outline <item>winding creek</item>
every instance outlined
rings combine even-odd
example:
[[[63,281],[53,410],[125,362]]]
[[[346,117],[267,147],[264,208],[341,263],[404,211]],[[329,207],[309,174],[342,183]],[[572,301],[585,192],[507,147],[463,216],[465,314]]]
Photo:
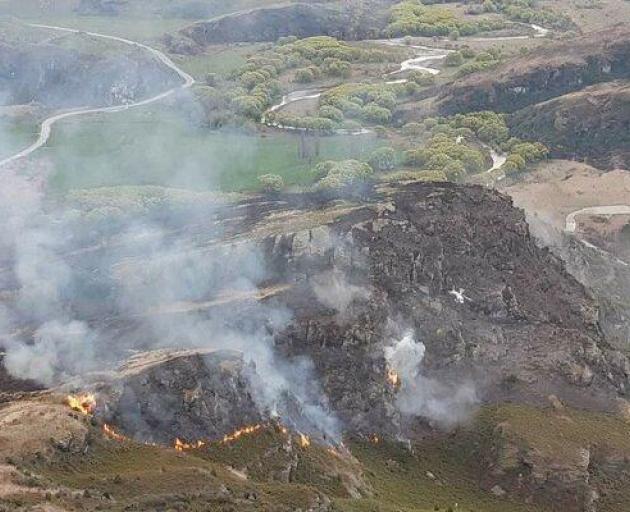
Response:
[[[159,101],[173,95],[176,91],[191,88],[195,83],[195,79],[175,64],[166,54],[151,46],[120,37],[59,26],[40,24],[27,24],[33,28],[44,29],[68,33],[80,33],[97,38],[110,40],[146,50],[167,67],[176,73],[182,80],[181,84],[149,98],[136,102],[106,107],[81,108],[56,114],[45,119],[41,124],[38,138],[33,144],[13,155],[0,161],[1,167],[29,156],[48,142],[54,125],[58,122],[68,118],[99,113],[114,113],[148,105]],[[429,64],[444,59],[452,50],[410,45],[403,38],[367,41],[378,44],[409,47],[417,51],[415,56],[402,62],[399,69],[388,74],[390,76],[413,70],[423,71],[436,76],[441,70]],[[278,111],[293,103],[307,100],[318,99],[326,89],[311,89],[294,91],[284,96],[278,104],[272,106],[265,114]],[[485,41],[517,39],[546,36],[549,31],[538,25],[527,25],[535,31],[535,35],[497,37],[493,38],[478,38]],[[499,154],[491,149],[492,166],[487,172],[500,168],[505,161],[505,155]],[[370,133],[368,129],[363,128],[359,130],[337,130],[341,134],[359,135]],[[277,128],[296,131],[300,128],[268,123],[264,114],[261,123]],[[408,80],[404,78],[385,81],[389,84],[404,83]]]
[[[180,85],[171,88],[149,98],[131,103],[106,107],[83,108],[59,113],[45,119],[41,124],[38,138],[33,144],[13,155],[0,161],[0,168],[29,156],[47,143],[51,135],[53,127],[56,123],[68,118],[101,113],[114,113],[144,106],[163,100],[178,91],[191,88],[195,83],[195,79],[175,64],[166,54],[151,46],[120,37],[70,28],[40,24],[28,24],[30,27],[68,33],[81,33],[93,37],[121,43],[145,50],[164,65],[176,73],[182,81]],[[380,44],[409,47],[417,51],[415,56],[402,62],[399,69],[385,76],[391,76],[413,70],[423,71],[437,76],[442,70],[429,65],[445,58],[451,50],[409,45],[403,39],[373,40],[372,42]],[[630,215],[630,205],[611,205],[584,208],[570,213],[566,218],[565,233],[574,234],[577,226],[576,217],[583,214],[608,215]],[[281,102],[271,107],[267,112],[276,112],[293,103],[320,98],[326,89],[296,90],[282,97]],[[520,39],[546,37],[549,30],[534,24],[527,25],[535,31],[534,36],[512,36],[470,39],[480,41]],[[497,170],[506,162],[506,155],[489,148],[493,164],[486,172]],[[359,135],[371,132],[367,128],[355,131],[341,130],[340,133]],[[389,84],[404,83],[408,80],[403,78],[385,81]],[[609,255],[607,252],[582,240],[585,245]],[[296,128],[277,125],[273,127],[288,130],[296,130]],[[614,258],[621,264],[628,266],[627,262]],[[266,124],[265,115],[261,121]]]

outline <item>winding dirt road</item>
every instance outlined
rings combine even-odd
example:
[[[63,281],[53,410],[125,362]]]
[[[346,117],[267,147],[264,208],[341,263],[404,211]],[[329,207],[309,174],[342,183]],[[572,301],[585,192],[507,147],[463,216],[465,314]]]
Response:
[[[626,205],[610,205],[608,206],[596,206],[583,208],[567,215],[565,223],[565,232],[570,233],[575,233],[577,226],[576,217],[579,215],[600,215],[604,216],[625,215],[630,215],[630,206]]]
[[[50,137],[54,124],[67,118],[98,113],[112,113],[152,104],[170,96],[177,91],[190,88],[195,82],[194,78],[180,68],[167,56],[162,52],[150,46],[120,37],[62,27],[39,24],[29,24],[30,27],[70,33],[81,33],[89,36],[118,42],[146,50],[167,67],[174,71],[184,82],[180,85],[170,89],[150,98],[132,103],[107,107],[99,107],[74,110],[54,115],[44,120],[41,125],[38,139],[32,144],[23,150],[12,156],[0,161],[0,167],[28,156],[46,144]]]
[[[604,216],[625,215],[630,215],[630,205],[609,205],[607,206],[596,206],[583,208],[575,211],[567,215],[565,222],[565,233],[574,235],[577,228],[577,224],[576,217],[580,215],[600,215]],[[609,252],[583,239],[576,237],[581,243],[603,255],[613,259],[617,263],[625,267],[630,267],[629,263],[615,256]]]

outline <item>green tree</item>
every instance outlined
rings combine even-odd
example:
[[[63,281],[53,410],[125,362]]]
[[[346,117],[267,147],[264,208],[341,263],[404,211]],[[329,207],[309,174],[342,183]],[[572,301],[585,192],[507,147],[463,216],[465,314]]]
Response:
[[[379,172],[387,171],[395,169],[396,165],[396,158],[395,151],[390,147],[384,147],[374,150],[369,157],[368,162],[374,171]]]
[[[265,174],[258,177],[258,180],[261,185],[263,190],[268,193],[277,192],[281,191],[285,186],[283,178],[281,176],[274,174]]]
[[[446,66],[453,67],[461,66],[464,62],[464,58],[461,52],[455,51],[450,53],[445,57],[444,61]]]
[[[312,69],[306,68],[302,68],[297,70],[295,74],[294,81],[298,83],[309,83],[315,81],[315,76]]]

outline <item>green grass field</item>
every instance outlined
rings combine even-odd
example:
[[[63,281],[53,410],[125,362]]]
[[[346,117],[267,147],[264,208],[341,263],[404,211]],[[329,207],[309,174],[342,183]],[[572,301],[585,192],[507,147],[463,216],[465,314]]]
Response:
[[[207,49],[205,53],[191,56],[171,55],[172,60],[183,69],[195,77],[198,81],[203,81],[206,74],[211,73],[226,74],[246,64],[247,60],[247,56],[253,54],[262,45],[258,44],[250,44],[252,45],[224,46],[214,46]]]
[[[280,174],[288,185],[304,185],[311,181],[310,169],[319,161],[328,159],[363,158],[380,142],[373,135],[324,137],[319,138],[319,156],[314,156],[311,160],[299,158],[300,136],[271,131],[249,135],[241,133],[218,132],[200,128],[193,128],[185,119],[164,107],[145,107],[128,112],[79,118],[66,121],[54,127],[52,137],[47,147],[40,149],[32,158],[51,158],[56,171],[51,180],[51,188],[62,192],[70,189],[125,185],[154,185],[173,186],[198,190],[243,191],[258,189],[257,176],[268,173]],[[316,154],[315,139],[309,138],[312,155]]]
[[[26,147],[36,140],[39,127],[34,124],[23,122],[16,122],[5,119],[0,119],[0,159],[6,158],[18,152]]]

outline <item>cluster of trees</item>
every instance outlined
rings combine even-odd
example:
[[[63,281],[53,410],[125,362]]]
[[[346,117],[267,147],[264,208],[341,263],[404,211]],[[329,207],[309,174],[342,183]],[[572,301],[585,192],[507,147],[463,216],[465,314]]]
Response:
[[[290,37],[280,38],[276,44],[268,46],[264,51],[249,58],[245,65],[232,72],[223,80],[215,74],[208,74],[205,87],[201,87],[197,92],[208,118],[208,125],[215,127],[233,123],[241,124],[246,120],[259,121],[261,117],[276,100],[280,98],[282,91],[278,77],[287,71],[294,70],[293,80],[300,82],[310,82],[325,76],[335,76],[346,77],[350,75],[352,63],[376,63],[397,60],[401,49],[389,48],[380,49],[352,46],[328,36],[300,39]],[[324,130],[329,129],[328,116],[321,116],[303,121],[304,127]],[[369,108],[365,117],[384,120],[383,112],[370,112]]]
[[[542,160],[547,157],[549,151],[546,146],[538,142],[528,142],[515,138],[511,138],[503,144],[502,148],[508,153],[506,161],[501,168],[506,174],[513,174],[525,170],[528,164]]]
[[[344,160],[340,161],[328,161],[322,162],[316,166],[313,172],[317,181],[315,185],[315,190],[339,190],[366,181],[374,172],[372,168],[369,164],[355,160]]]
[[[266,121],[267,123],[275,126],[286,127],[302,130],[324,135],[331,135],[340,124],[328,118],[320,116],[297,116],[280,112],[271,112],[267,114]]]
[[[468,173],[474,173],[482,171],[486,165],[486,160],[484,155],[480,150],[460,142],[458,138],[454,138],[444,133],[437,133],[431,137],[425,147],[406,151],[404,155],[404,161],[405,165],[426,170],[443,172],[450,181],[457,181],[461,179]]]
[[[547,7],[540,6],[536,0],[494,0],[498,11],[502,13],[511,20],[526,23],[532,23],[547,26],[558,29],[568,29],[574,27],[573,23],[569,17],[561,13],[556,12]]]
[[[467,9],[467,14],[502,13],[510,20],[525,23],[532,23],[547,26],[558,29],[569,29],[573,27],[573,23],[568,16],[561,13],[556,12],[549,8],[538,4],[537,0],[484,0],[482,4],[475,5]]]
[[[453,11],[441,7],[427,6],[417,0],[406,0],[395,5],[391,10],[389,23],[385,29],[385,36],[390,37],[399,37],[408,35],[419,36],[448,36],[455,40],[460,36],[467,36],[486,31],[498,30],[505,27],[505,23],[498,19],[487,19],[471,22],[456,18]]]
[[[546,158],[549,150],[541,143],[523,141],[511,136],[503,115],[489,110],[467,114],[460,114],[447,118],[429,118],[420,123],[409,123],[402,128],[404,135],[413,137],[419,135],[429,134],[430,138],[425,147],[407,151],[404,156],[404,163],[409,166],[442,172],[451,180],[458,180],[468,173],[482,172],[487,166],[487,159],[481,149],[467,144],[479,141],[507,154],[507,159],[501,170],[507,173],[523,171],[531,163]]]
[[[463,48],[460,50],[449,53],[445,59],[445,66],[458,67],[457,76],[461,76],[494,67],[502,62],[503,56],[500,48],[492,48],[478,53],[469,48]]]
[[[332,37],[324,36],[320,36],[303,39],[292,37],[280,38],[272,53],[275,59],[282,61],[284,70],[295,69],[294,80],[300,83],[308,83],[316,80],[324,76],[339,77],[349,77],[351,73],[351,63],[376,63],[387,62],[392,59],[392,51],[385,49],[365,48],[349,45]]]
[[[326,92],[321,99],[320,115],[327,117],[333,116],[339,119],[339,113],[345,118],[364,121],[371,124],[388,125],[392,118],[392,112],[396,105],[398,96],[406,93],[406,89],[398,84],[344,84]]]
[[[450,128],[457,129],[465,129],[469,130],[480,140],[485,143],[495,147],[500,148],[501,144],[508,140],[509,136],[509,130],[506,124],[504,115],[491,111],[483,111],[467,114],[458,114],[450,118],[442,119],[438,121]]]

